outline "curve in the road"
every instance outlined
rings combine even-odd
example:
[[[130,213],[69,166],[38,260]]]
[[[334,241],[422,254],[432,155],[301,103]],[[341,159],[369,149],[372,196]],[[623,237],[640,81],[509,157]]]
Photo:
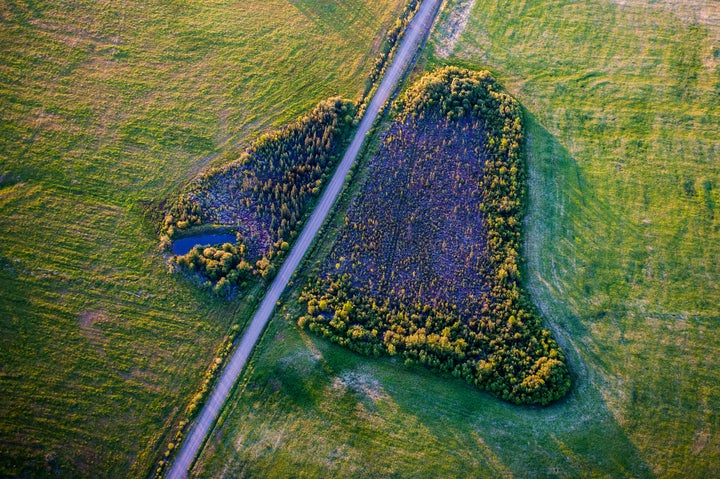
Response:
[[[400,79],[411,63],[430,29],[442,0],[424,0],[407,28],[395,57],[370,103],[349,147],[309,220],[294,245],[262,301],[240,343],[220,376],[214,389],[197,418],[171,466],[166,477],[170,479],[186,478],[191,467],[254,347],[271,316],[274,308],[281,295],[321,227],[339,194],[364,141],[380,110],[394,91]]]

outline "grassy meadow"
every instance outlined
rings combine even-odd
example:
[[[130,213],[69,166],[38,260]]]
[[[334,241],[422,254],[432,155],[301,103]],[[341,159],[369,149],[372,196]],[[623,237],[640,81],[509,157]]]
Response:
[[[167,434],[199,385],[215,351],[232,323],[244,324],[252,298],[226,303],[198,290],[186,280],[167,274],[163,257],[158,253],[153,220],[146,215],[148,206],[163,201],[207,165],[230,159],[258,133],[301,115],[320,100],[337,94],[356,99],[362,92],[385,33],[405,4],[399,0],[198,2],[4,2],[0,12],[0,476],[144,477],[165,445]]]
[[[366,359],[298,330],[293,321],[302,310],[292,291],[259,345],[253,361],[195,470],[202,477],[674,477],[714,477],[720,475],[720,338],[716,333],[720,318],[720,82],[720,5],[703,1],[476,1],[470,11],[465,32],[447,45],[457,1],[449,0],[421,63],[424,69],[447,63],[487,69],[525,106],[530,192],[525,234],[526,283],[568,356],[575,383],[569,398],[546,408],[510,406],[456,380],[403,366],[388,359]],[[331,243],[327,238],[319,244],[309,268],[321,262]],[[341,207],[325,237],[331,238],[344,219]]]

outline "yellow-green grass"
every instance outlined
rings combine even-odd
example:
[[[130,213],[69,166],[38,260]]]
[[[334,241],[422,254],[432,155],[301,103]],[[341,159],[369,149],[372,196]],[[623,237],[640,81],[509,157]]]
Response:
[[[151,221],[145,218],[145,205],[165,199],[207,164],[230,158],[257,133],[300,115],[320,100],[333,95],[360,96],[385,33],[405,4],[401,0],[307,1],[254,0],[243,2],[7,2],[0,6],[0,394],[0,475],[117,477],[146,475],[167,441],[167,435],[199,384],[231,323],[244,324],[252,299],[224,302],[199,291],[190,282],[167,274]]]
[[[304,310],[292,293],[268,328],[247,371],[192,473],[201,477],[535,477],[569,476],[648,477],[649,469],[610,412],[596,388],[583,384],[560,403],[545,407],[516,407],[483,393],[459,380],[417,368],[409,369],[397,360],[362,357],[298,329],[291,321]]]
[[[547,408],[514,407],[498,401],[451,378],[443,378],[384,359],[366,359],[303,333],[291,323],[301,310],[292,293],[264,336],[252,363],[197,467],[202,476],[335,477],[714,477],[720,475],[720,338],[717,333],[720,316],[720,162],[720,7],[712,2],[476,1],[467,25],[449,60],[433,56],[448,27],[441,23],[436,29],[424,62],[426,68],[447,62],[490,70],[526,108],[530,198],[525,228],[526,284],[567,353],[576,383],[568,399]],[[315,257],[325,255],[333,234],[329,229]],[[342,207],[334,219],[342,223]]]

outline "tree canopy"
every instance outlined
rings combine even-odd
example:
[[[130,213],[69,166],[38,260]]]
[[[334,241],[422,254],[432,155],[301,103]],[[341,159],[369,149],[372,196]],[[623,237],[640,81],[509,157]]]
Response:
[[[521,284],[521,229],[525,188],[522,116],[519,104],[497,84],[489,73],[447,67],[421,77],[395,104],[395,117],[369,167],[368,179],[348,209],[345,225],[320,275],[307,284],[300,298],[307,304],[307,312],[297,323],[337,343],[364,354],[399,356],[408,364],[417,363],[462,378],[509,401],[520,404],[547,404],[564,396],[570,389],[570,378],[562,352],[526,296]]]

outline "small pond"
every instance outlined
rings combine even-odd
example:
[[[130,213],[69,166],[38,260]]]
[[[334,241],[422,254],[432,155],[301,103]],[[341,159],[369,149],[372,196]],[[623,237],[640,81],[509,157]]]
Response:
[[[234,244],[237,242],[235,234],[227,234],[205,234],[182,238],[174,241],[172,246],[173,254],[178,255],[183,255],[189,252],[195,245],[218,245],[226,243],[230,243]]]

